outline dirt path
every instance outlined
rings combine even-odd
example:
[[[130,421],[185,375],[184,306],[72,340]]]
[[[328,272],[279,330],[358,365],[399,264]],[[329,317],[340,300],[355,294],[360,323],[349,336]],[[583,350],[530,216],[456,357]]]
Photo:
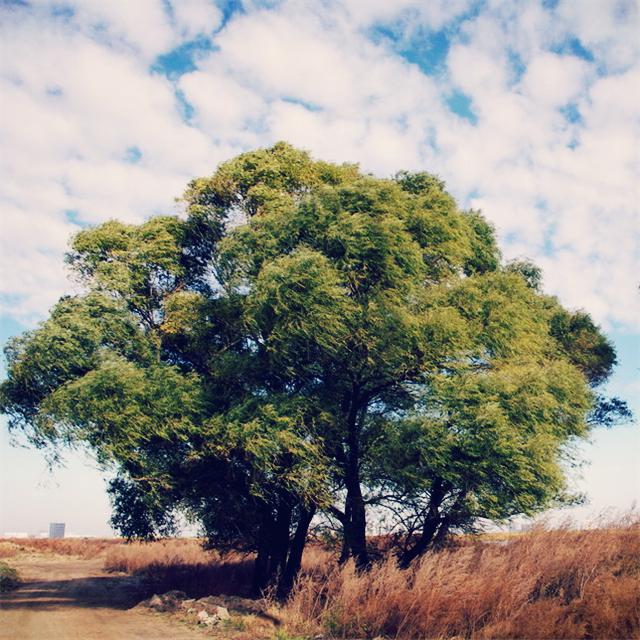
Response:
[[[102,570],[102,559],[85,560],[54,556],[40,556],[26,559],[20,558],[12,559],[11,564],[17,568],[25,582],[17,591],[0,595],[0,640],[113,640],[204,640],[205,632],[193,629],[154,613],[138,610],[130,610],[145,594],[141,594],[139,582],[129,576],[109,574]]]

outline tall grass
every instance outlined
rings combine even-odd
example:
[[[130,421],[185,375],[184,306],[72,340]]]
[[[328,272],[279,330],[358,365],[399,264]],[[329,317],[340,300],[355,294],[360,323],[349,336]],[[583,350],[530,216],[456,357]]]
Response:
[[[4,558],[13,557],[18,554],[21,550],[20,546],[14,543],[9,541],[4,540],[0,542],[0,558]]]
[[[27,538],[4,539],[0,544],[0,556],[5,553],[9,556],[15,555],[17,551],[31,550],[35,552],[74,556],[85,558],[97,557],[108,548],[123,544],[121,539],[75,538],[51,539],[46,538],[42,539],[38,538],[33,539]]]
[[[282,607],[273,606],[273,612],[283,620],[284,628],[293,635],[323,633],[339,638],[383,636],[393,638],[512,638],[545,639],[570,638],[629,639],[640,638],[640,523],[637,519],[589,530],[538,527],[529,532],[505,538],[460,538],[452,547],[426,556],[410,570],[401,570],[391,557],[362,574],[350,562],[340,567],[335,554],[313,544],[305,551],[301,575],[290,600]],[[196,541],[173,540],[151,544],[120,545],[107,550],[106,567],[136,573],[155,580],[159,590],[181,589],[193,596],[224,593],[247,594],[253,558],[202,551]]]
[[[207,595],[230,594],[246,596],[250,590],[253,558],[235,553],[221,555],[218,551],[205,551],[198,540],[190,539],[170,539],[151,543],[133,543],[114,546],[107,551],[105,558],[105,569],[112,571],[121,571],[143,576],[156,593],[176,589],[184,591],[191,597],[201,597]]]
[[[392,557],[374,565],[368,573],[357,572],[353,564],[338,565],[336,553],[316,545],[309,545],[304,555],[301,574],[291,598],[284,606],[273,602],[270,612],[282,620],[282,633],[309,638],[318,633],[337,638],[372,638],[378,636],[407,640],[412,638],[519,639],[640,639],[640,518],[618,523],[587,530],[576,530],[569,527],[550,529],[541,526],[527,533],[504,537],[458,538],[453,545],[437,553],[429,554],[409,570],[400,570]],[[117,541],[40,540],[15,542],[37,548],[87,557],[104,554],[106,569],[141,575],[157,593],[179,588],[192,597],[222,594],[245,595],[249,592],[253,557],[202,550],[199,540],[175,539],[146,544]]]
[[[292,631],[310,633],[321,628],[339,638],[385,636],[395,638],[525,638],[529,639],[586,638],[640,638],[640,527],[637,521],[623,526],[582,531],[566,529],[548,530],[542,527],[502,543],[473,542],[425,556],[414,569],[402,572],[391,558],[366,573],[358,573],[352,563],[341,567],[331,563],[323,575],[303,575],[282,614]]]

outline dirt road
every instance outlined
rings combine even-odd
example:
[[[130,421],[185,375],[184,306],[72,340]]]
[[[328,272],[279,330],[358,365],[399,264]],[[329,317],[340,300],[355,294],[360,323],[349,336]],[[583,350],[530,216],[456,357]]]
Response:
[[[40,556],[27,559],[17,558],[10,563],[19,570],[24,583],[17,591],[0,595],[0,640],[11,640],[202,640],[206,637],[204,633],[157,614],[142,610],[130,610],[145,594],[141,593],[139,583],[129,576],[109,574],[102,570],[102,559],[81,560],[55,556]]]

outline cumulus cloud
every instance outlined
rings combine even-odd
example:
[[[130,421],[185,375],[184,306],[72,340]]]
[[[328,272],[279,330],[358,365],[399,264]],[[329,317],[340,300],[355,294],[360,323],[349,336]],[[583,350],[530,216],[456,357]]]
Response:
[[[619,72],[637,63],[640,50],[640,40],[637,36],[640,25],[640,6],[636,0],[591,0],[586,4],[573,2],[572,0],[561,0],[555,10],[555,16],[587,49],[592,51],[598,63],[608,71]]]
[[[173,15],[180,38],[187,40],[195,38],[199,36],[211,34],[220,26],[222,19],[222,13],[218,7],[212,2],[202,2],[202,0],[180,0],[171,4],[171,11]]]
[[[565,56],[544,52],[537,55],[530,60],[525,74],[521,84],[522,90],[533,102],[543,107],[560,107],[577,98],[585,88],[590,65],[584,61],[572,56]]]
[[[464,206],[481,207],[498,229],[507,258],[528,254],[544,267],[546,287],[569,305],[588,309],[600,322],[637,328],[639,316],[634,276],[638,271],[638,124],[640,57],[634,31],[638,25],[637,5],[631,1],[578,3],[562,0],[552,7],[530,2],[423,2],[403,0],[396,3],[337,0],[318,5],[296,2],[244,3],[244,11],[229,15],[207,0],[71,1],[67,3],[39,0],[25,6],[4,6],[0,79],[2,95],[2,233],[6,243],[0,267],[12,276],[1,280],[6,313],[21,320],[39,318],[66,287],[61,258],[67,238],[80,221],[94,223],[113,217],[135,222],[155,213],[175,210],[174,201],[190,177],[212,172],[217,163],[243,150],[285,139],[331,161],[359,161],[365,169],[386,177],[401,168],[430,170],[443,177]],[[439,38],[442,65],[427,73],[410,47],[431,36]],[[452,94],[463,97],[469,112],[450,107]],[[184,50],[195,42],[200,49],[190,57]],[[375,29],[391,34],[383,40],[374,38]]]

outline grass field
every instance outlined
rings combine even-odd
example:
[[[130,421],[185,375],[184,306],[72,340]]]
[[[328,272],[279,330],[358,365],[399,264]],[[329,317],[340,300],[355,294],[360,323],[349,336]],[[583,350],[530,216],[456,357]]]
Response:
[[[283,606],[272,604],[272,612],[283,621],[280,637],[311,637],[316,634],[339,638],[493,638],[599,638],[640,638],[640,521],[630,518],[627,522],[586,530],[537,528],[524,534],[500,538],[459,538],[452,547],[424,557],[415,567],[403,572],[390,557],[375,565],[370,572],[358,574],[352,564],[338,565],[334,551],[313,544],[306,550],[301,577],[290,600]],[[202,550],[196,540],[175,539],[147,544],[127,544],[117,541],[16,541],[35,550],[82,555],[103,554],[106,568],[145,576],[157,586],[157,590],[182,589],[192,596],[226,593],[245,595],[248,589],[252,558],[235,554],[226,555]]]

